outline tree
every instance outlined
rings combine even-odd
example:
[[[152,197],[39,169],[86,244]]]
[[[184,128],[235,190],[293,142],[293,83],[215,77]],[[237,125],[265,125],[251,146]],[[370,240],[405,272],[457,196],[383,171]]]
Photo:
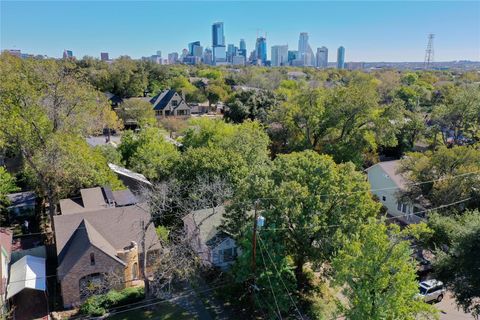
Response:
[[[404,197],[411,199],[416,199],[423,198],[433,207],[437,207],[459,201],[464,200],[457,208],[461,210],[466,207],[474,208],[479,205],[478,197],[474,196],[476,191],[480,189],[480,176],[478,173],[480,170],[480,150],[472,147],[460,146],[451,148],[441,147],[434,152],[430,151],[423,153],[408,153],[406,157],[401,161],[400,172],[405,174],[406,178],[412,182],[408,188],[404,193]],[[451,212],[452,206],[446,210],[439,210],[447,214]],[[417,183],[427,181],[432,181],[434,182],[418,184]]]
[[[216,104],[220,101],[222,101],[226,99],[228,95],[228,91],[222,86],[217,84],[212,83],[214,84],[209,84],[206,90],[206,97],[209,103],[209,108],[211,109],[212,104]]]
[[[6,196],[11,193],[19,190],[15,183],[15,178],[10,175],[3,166],[0,166],[0,223],[4,223],[4,218],[3,214],[5,209],[9,204],[9,200]]]
[[[465,143],[468,138],[473,140],[480,141],[480,87],[472,85],[461,89],[452,96],[452,101],[434,107],[432,114],[432,119],[434,123],[438,128],[441,133],[444,145],[451,144],[460,145]],[[453,138],[452,142],[449,141],[450,133]]]
[[[418,298],[418,284],[416,278],[416,265],[411,255],[410,242],[405,240],[405,236],[412,236],[412,230],[407,229],[400,231],[398,226],[393,225],[388,227],[382,222],[372,221],[360,227],[358,232],[349,235],[344,238],[343,245],[333,260],[332,267],[335,273],[334,278],[337,285],[344,287],[343,292],[348,301],[343,307],[347,319],[426,319],[434,317],[438,311]]]
[[[282,229],[282,232],[264,230],[265,236],[284,245],[284,254],[290,256],[294,261],[297,287],[303,289],[306,281],[303,269],[305,263],[309,262],[317,266],[329,260],[341,235],[348,234],[356,231],[360,225],[378,213],[379,206],[370,196],[368,184],[361,173],[356,171],[352,163],[342,164],[336,164],[330,156],[318,154],[312,151],[305,151],[278,156],[273,162],[273,170],[271,176],[271,182],[268,186],[266,199],[259,202],[269,226]]]
[[[141,127],[148,125],[154,125],[156,122],[155,113],[153,109],[151,104],[147,101],[140,99],[135,98],[131,98],[124,101],[116,110],[116,111],[121,120],[122,119],[124,124],[135,124]]]
[[[0,73],[2,80],[0,84],[0,141],[21,154],[30,173],[34,175],[39,196],[45,196],[48,200],[51,215],[55,214],[58,194],[65,194],[56,183],[56,179],[63,179],[58,172],[51,171],[52,167],[62,166],[56,156],[58,148],[53,146],[67,136],[83,137],[101,131],[103,127],[117,128],[119,124],[115,114],[111,109],[103,95],[95,91],[76,71],[71,62],[49,60],[43,61],[19,59],[5,53],[0,56]],[[76,183],[81,185],[82,181]],[[42,165],[47,163],[51,165]]]
[[[434,268],[437,277],[441,280],[451,289],[458,304],[463,308],[465,312],[472,312],[476,317],[480,316],[480,275],[478,271],[480,268],[480,260],[476,254],[480,249],[480,213],[478,209],[473,211],[469,211],[458,217],[446,217],[438,215],[434,215],[429,221],[429,225],[435,231],[433,237],[434,239],[432,245],[436,247],[436,259],[434,263]]]
[[[147,75],[144,67],[141,62],[133,60],[127,56],[122,56],[114,61],[110,66],[109,70],[110,74],[110,85],[105,89],[123,98],[143,96],[144,93],[147,87]]]
[[[137,134],[132,132],[128,132],[123,135],[119,149],[126,166],[134,171],[144,174],[147,178],[157,181],[168,179],[172,174],[180,155],[175,145],[165,140],[164,134],[160,129],[153,127],[148,127],[143,129]]]
[[[276,97],[272,91],[267,91],[245,90],[238,93],[233,96],[227,104],[228,109],[224,117],[229,121],[240,123],[247,119],[255,120],[256,119],[263,123],[265,123],[267,119],[267,115],[269,111],[276,103]]]

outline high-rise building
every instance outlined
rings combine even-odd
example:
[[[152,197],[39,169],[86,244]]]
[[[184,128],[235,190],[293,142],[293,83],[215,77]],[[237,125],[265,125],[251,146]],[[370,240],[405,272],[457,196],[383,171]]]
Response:
[[[227,49],[227,61],[231,63],[233,62],[233,57],[237,55],[238,48],[234,45],[232,44],[228,44]]]
[[[217,22],[212,25],[212,40],[213,60],[213,64],[222,63],[226,62],[226,50],[225,46],[224,27],[223,22]]]
[[[267,39],[264,37],[260,36],[256,41],[256,46],[255,50],[256,54],[256,59],[261,62],[262,65],[265,65],[267,60],[267,42],[266,44]]]
[[[232,65],[244,66],[245,64],[245,57],[242,55],[237,55],[232,57]]]
[[[109,59],[109,53],[107,52],[101,52],[100,57],[101,55],[101,60],[104,61],[108,61]]]
[[[326,68],[328,65],[328,49],[324,46],[320,47],[322,48],[317,48],[316,65],[317,67],[322,68]]]
[[[71,59],[75,56],[73,56],[73,51],[69,50],[64,50],[63,53],[63,58],[66,59]]]
[[[246,52],[246,44],[244,39],[240,39],[240,41],[239,46],[240,50],[245,50]]]
[[[288,64],[288,45],[277,45],[271,47],[271,66],[283,66]]]
[[[212,46],[225,46],[224,27],[223,22],[217,22],[212,25]]]
[[[179,56],[177,52],[172,52],[174,53],[169,53],[168,56],[168,62],[169,64],[173,64],[177,63],[178,59]]]
[[[207,48],[204,50],[203,57],[203,63],[208,65],[212,65],[213,63],[213,53],[211,49]]]
[[[201,58],[203,53],[203,48],[200,43],[200,41],[194,41],[196,42],[189,43],[188,46],[189,50],[189,54],[192,56],[199,57]]]
[[[342,46],[341,45],[338,49],[337,54],[337,68],[340,69],[344,69],[345,65],[345,48]]]
[[[297,60],[301,60],[301,64],[302,62],[304,66],[315,66],[315,57],[313,51],[310,46],[308,42],[308,33],[304,32],[302,32],[301,34],[300,32],[298,47],[299,57],[297,57]]]
[[[298,59],[298,51],[296,50],[289,50],[288,53],[287,60],[289,64],[292,64],[293,61]]]

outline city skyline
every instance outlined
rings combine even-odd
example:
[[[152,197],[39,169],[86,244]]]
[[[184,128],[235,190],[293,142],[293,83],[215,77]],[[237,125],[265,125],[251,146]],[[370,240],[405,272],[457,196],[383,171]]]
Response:
[[[1,2],[1,49],[19,49],[25,52],[60,57],[65,49],[72,50],[77,58],[86,55],[100,57],[100,52],[108,52],[112,59],[124,54],[136,58],[151,55],[159,50],[163,52],[163,59],[171,52],[181,53],[191,42],[200,41],[204,48],[212,48],[212,24],[223,21],[224,45],[233,44],[238,46],[240,39],[245,39],[248,55],[255,47],[257,36],[267,35],[267,58],[271,60],[270,47],[278,45],[287,45],[292,49],[297,47],[299,33],[307,32],[312,52],[323,46],[334,52],[340,45],[347,49],[346,61],[422,61],[429,31],[437,34],[435,46],[435,61],[468,60],[480,60],[480,29],[473,25],[480,22],[479,4],[467,2],[455,3],[454,10],[451,2],[407,2],[400,5],[396,2],[357,2],[353,3],[305,2],[299,4],[313,9],[300,12],[304,19],[294,10],[285,10],[294,4],[287,2],[260,2],[251,7],[239,2],[220,3],[216,2],[191,2],[181,5],[186,22],[174,25],[177,29],[164,27],[162,22],[155,21],[155,27],[128,23],[131,28],[125,29],[123,24],[106,26],[111,21],[107,16],[106,21],[95,19],[106,5],[123,18],[128,10],[132,15],[127,21],[139,20],[138,16],[149,16],[154,8],[158,6],[164,10],[176,10],[179,4],[164,2],[125,2],[91,3],[87,6],[79,2],[68,3],[56,2],[54,7],[51,2]],[[287,16],[290,20],[301,19],[289,25],[294,27],[279,26],[275,19],[257,19],[264,6],[281,22]],[[351,16],[360,3],[364,9],[372,11],[368,16],[374,20],[368,22],[366,17]],[[316,21],[310,21],[311,11],[318,7],[324,9],[325,17],[320,13]],[[394,20],[381,16],[375,17],[375,13],[383,12],[396,9]],[[389,39],[385,33],[396,25],[403,18],[403,30],[392,32]],[[241,19],[233,19],[229,7],[234,7],[239,15],[244,11],[250,13]],[[188,19],[199,6],[203,8],[193,20]],[[403,14],[412,8],[416,8],[407,20]],[[91,20],[82,20],[88,12],[92,14]],[[63,10],[63,14],[50,19],[58,10]],[[104,32],[118,27],[118,32]],[[379,20],[387,23],[380,27]],[[336,57],[332,56],[329,60],[333,62]],[[57,26],[63,22],[63,29]],[[443,15],[450,19],[441,19]],[[422,11],[427,6],[429,11]],[[140,28],[143,32],[134,31]],[[157,40],[152,33],[157,34]],[[195,27],[188,26],[195,23]]]

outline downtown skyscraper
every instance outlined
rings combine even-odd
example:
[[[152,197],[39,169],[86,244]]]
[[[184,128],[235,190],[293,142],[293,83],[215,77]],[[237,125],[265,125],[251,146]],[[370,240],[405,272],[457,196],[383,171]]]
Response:
[[[342,46],[340,46],[337,51],[337,68],[340,69],[344,69],[345,65],[345,48]]]
[[[326,68],[328,65],[328,49],[324,46],[320,47],[322,48],[317,48],[316,62],[316,66],[319,68]]]
[[[304,32],[300,33],[300,34],[298,46],[298,51],[299,55],[298,60],[301,60],[301,64],[304,66],[315,66],[315,57],[313,51],[310,46],[308,40],[308,33]]]
[[[224,32],[224,27],[223,22],[217,22],[212,25],[212,42],[213,60],[213,64],[216,65],[219,63],[221,64],[226,62],[226,52]]]
[[[265,37],[259,36],[256,41],[255,53],[255,57],[257,60],[257,64],[265,65],[267,60],[267,45],[266,41],[267,41]]]
[[[288,64],[288,45],[277,45],[271,47],[271,66],[283,66]]]

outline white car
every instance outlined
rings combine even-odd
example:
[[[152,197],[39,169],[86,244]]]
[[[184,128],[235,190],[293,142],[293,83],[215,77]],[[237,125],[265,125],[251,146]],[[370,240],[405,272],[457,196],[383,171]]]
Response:
[[[431,279],[433,280],[429,280],[421,282],[420,281],[419,287],[420,295],[426,303],[427,302],[440,302],[443,298],[445,294],[446,291],[442,282],[437,280]]]

